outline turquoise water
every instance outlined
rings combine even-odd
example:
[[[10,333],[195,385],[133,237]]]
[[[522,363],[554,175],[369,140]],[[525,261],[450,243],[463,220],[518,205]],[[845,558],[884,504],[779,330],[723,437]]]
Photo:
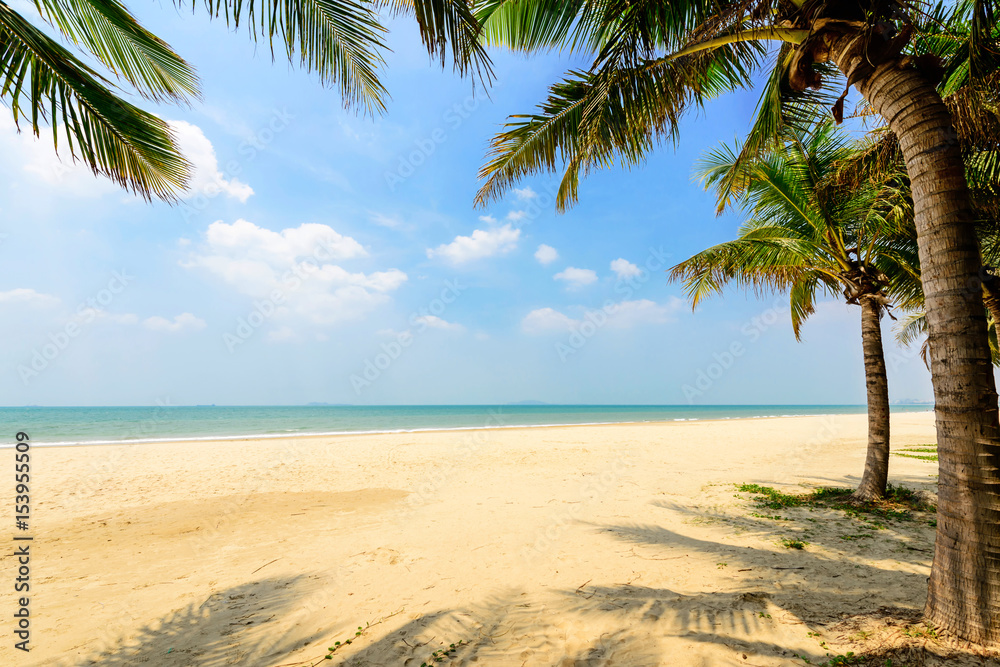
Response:
[[[615,423],[865,413],[865,406],[824,405],[712,406],[605,406],[509,405],[505,406],[279,406],[54,407],[0,408],[0,421],[6,441],[0,447],[12,447],[14,434],[21,430],[28,433],[33,444],[57,444],[66,445],[255,437],[278,437],[294,435],[385,432],[574,424]],[[893,411],[927,411],[931,406],[893,406]]]

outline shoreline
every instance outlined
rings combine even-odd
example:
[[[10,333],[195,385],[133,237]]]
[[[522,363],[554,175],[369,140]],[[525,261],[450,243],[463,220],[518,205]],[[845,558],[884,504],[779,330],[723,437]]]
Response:
[[[462,432],[467,431],[478,431],[608,426],[653,424],[660,425],[693,422],[723,422],[730,421],[829,417],[865,414],[865,411],[853,412],[761,415],[757,416],[713,417],[693,417],[658,420],[560,423],[550,424],[520,424],[484,426],[428,427],[424,428],[296,433],[276,433],[232,435],[191,436],[113,440],[43,442],[31,440],[31,446],[39,448],[70,448],[155,444],[229,442],[290,439],[327,438],[340,438],[356,436]],[[926,410],[903,410],[895,414],[922,414],[934,412],[932,407]],[[12,450],[15,444],[0,444],[0,450]]]

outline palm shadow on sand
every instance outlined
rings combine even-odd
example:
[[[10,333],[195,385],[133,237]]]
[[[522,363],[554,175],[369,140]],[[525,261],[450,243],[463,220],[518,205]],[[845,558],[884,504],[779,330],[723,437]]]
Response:
[[[330,628],[307,633],[288,618],[301,608],[305,576],[259,580],[212,594],[199,604],[193,603],[123,636],[109,637],[104,646],[89,651],[85,656],[54,663],[73,667],[154,665],[158,667],[218,667],[236,665],[261,666],[277,664],[291,652],[317,642],[330,633]],[[278,629],[276,621],[283,621],[284,633]],[[324,650],[316,644],[318,652]]]

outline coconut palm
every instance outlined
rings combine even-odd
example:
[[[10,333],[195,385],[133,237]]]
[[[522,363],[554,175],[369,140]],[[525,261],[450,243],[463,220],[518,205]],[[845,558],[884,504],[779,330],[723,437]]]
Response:
[[[102,174],[145,198],[172,200],[185,188],[189,166],[180,153],[166,121],[128,102],[115,88],[120,83],[150,101],[184,103],[199,97],[198,79],[192,67],[164,42],[140,25],[119,0],[33,0],[38,13],[67,42],[91,55],[105,68],[103,74],[84,62],[80,57],[0,0],[0,98],[9,105],[18,127],[23,120],[37,136],[44,127],[51,127],[54,145],[85,164],[96,174]],[[377,75],[385,52],[382,10],[413,16],[429,54],[444,63],[449,51],[460,74],[469,71],[489,79],[489,62],[477,40],[479,27],[465,0],[208,0],[203,4],[210,17],[222,16],[234,29],[244,24],[255,39],[265,40],[274,55],[276,48],[284,50],[290,60],[317,74],[322,84],[337,87],[345,104],[374,114],[383,110],[387,94]]]
[[[843,97],[836,93],[853,85],[898,138],[914,196],[914,214],[930,338],[940,465],[938,536],[925,609],[930,621],[962,638],[984,642],[1000,639],[1000,562],[992,556],[1000,551],[1000,419],[978,283],[981,266],[959,134],[936,86],[942,75],[941,60],[932,53],[905,54],[903,50],[922,26],[926,6],[917,0],[753,0],[678,0],[484,0],[476,5],[485,42],[524,51],[565,47],[594,54],[590,69],[572,72],[550,88],[549,97],[534,114],[514,116],[493,142],[478,202],[498,197],[525,175],[542,171],[563,171],[558,200],[560,207],[575,201],[580,173],[614,164],[637,165],[664,138],[676,138],[681,115],[728,91],[753,86],[759,72],[767,74],[761,106],[774,107],[775,91],[788,92],[803,109],[830,101],[836,118],[843,116]],[[959,0],[972,19],[965,66],[978,91],[1000,60],[996,35],[997,19],[991,0]],[[765,44],[780,43],[773,58]],[[766,122],[774,122],[774,114],[759,115]]]
[[[760,293],[776,291],[789,293],[792,327],[798,340],[803,322],[813,313],[816,300],[820,295],[841,295],[847,303],[860,306],[868,407],[868,451],[863,476],[853,498],[862,502],[883,498],[888,480],[890,422],[888,387],[880,323],[883,313],[909,296],[898,289],[899,276],[917,276],[915,236],[906,229],[909,219],[888,203],[887,193],[866,189],[849,193],[820,187],[852,149],[845,137],[827,123],[808,135],[786,131],[786,143],[773,153],[749,161],[740,159],[740,151],[725,146],[710,153],[698,168],[705,185],[727,188],[736,169],[739,182],[746,184],[734,200],[750,215],[735,240],[716,245],[673,267],[671,277],[682,282],[693,306],[731,283]]]

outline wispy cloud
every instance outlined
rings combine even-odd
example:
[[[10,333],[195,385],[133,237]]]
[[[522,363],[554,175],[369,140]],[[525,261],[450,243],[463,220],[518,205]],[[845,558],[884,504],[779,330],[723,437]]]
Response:
[[[18,288],[7,291],[0,292],[0,303],[20,303],[29,304],[35,306],[51,306],[60,303],[60,299],[56,296],[39,292],[31,288]]]
[[[188,330],[199,330],[205,328],[206,322],[190,313],[183,313],[176,316],[171,320],[161,316],[153,316],[143,320],[142,324],[145,328],[155,331],[171,333],[175,333]]]
[[[601,319],[607,322],[608,328],[627,329],[642,325],[664,324],[675,320],[676,314],[684,309],[685,303],[682,299],[671,297],[664,303],[659,303],[646,299],[624,301],[606,306],[601,313]],[[531,311],[522,320],[521,327],[525,333],[536,335],[551,333],[564,333],[580,327],[588,318],[586,309],[578,308],[585,313],[578,320],[552,308],[546,307]]]

